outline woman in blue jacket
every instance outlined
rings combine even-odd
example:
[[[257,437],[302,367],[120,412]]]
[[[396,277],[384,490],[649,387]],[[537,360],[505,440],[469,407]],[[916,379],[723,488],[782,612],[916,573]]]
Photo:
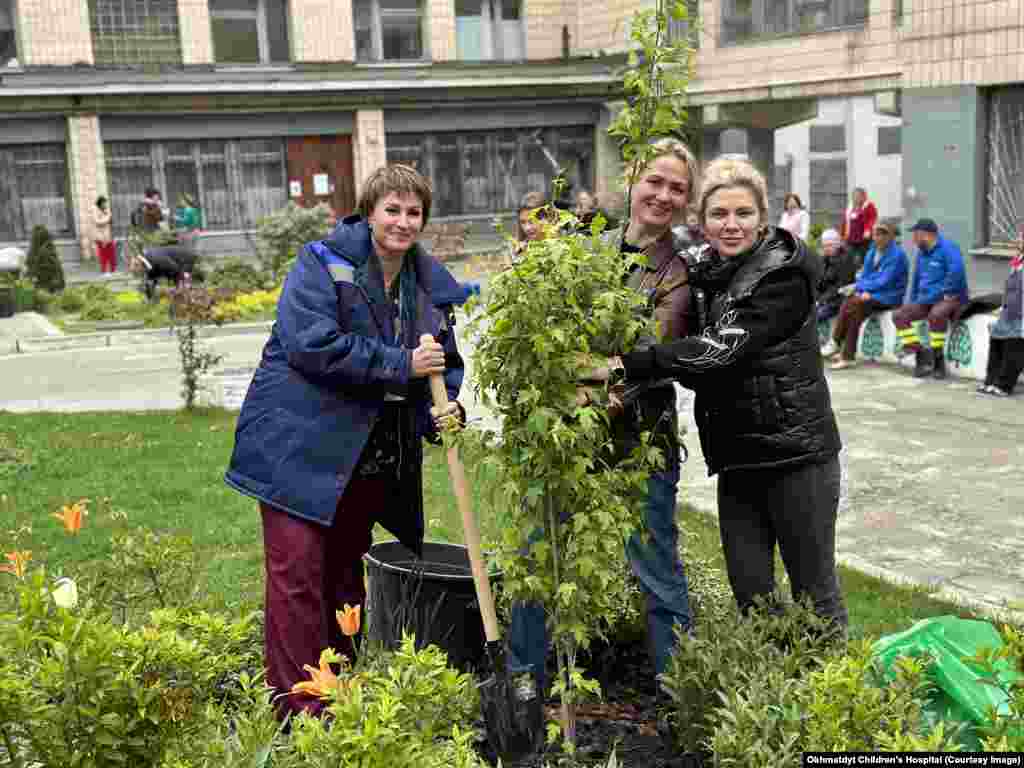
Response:
[[[832,370],[838,370],[854,365],[858,339],[861,326],[865,319],[872,314],[890,309],[900,304],[905,294],[908,280],[908,259],[901,245],[894,240],[895,228],[891,225],[883,222],[875,226],[874,239],[866,255],[862,272],[856,283],[854,292],[843,303],[830,341],[822,350],[822,354],[827,357],[834,356]]]
[[[455,344],[453,305],[463,302],[464,292],[449,272],[416,243],[429,216],[432,197],[430,182],[409,166],[393,165],[378,169],[366,180],[356,216],[345,218],[326,240],[306,244],[286,279],[278,307],[278,316],[239,416],[226,483],[259,501],[264,535],[266,579],[264,638],[268,685],[285,694],[305,676],[304,665],[316,665],[321,651],[328,646],[348,655],[355,651],[351,641],[341,633],[334,613],[346,603],[358,607],[365,599],[362,558],[372,544],[371,529],[378,521],[414,552],[421,552],[423,536],[422,437],[434,438],[438,421],[462,411],[455,401],[444,414],[431,410],[427,376],[444,372],[450,401],[456,400],[463,374],[463,362]],[[321,701],[303,696],[284,696],[279,711],[320,711]],[[437,341],[420,345],[420,335],[431,333]]]

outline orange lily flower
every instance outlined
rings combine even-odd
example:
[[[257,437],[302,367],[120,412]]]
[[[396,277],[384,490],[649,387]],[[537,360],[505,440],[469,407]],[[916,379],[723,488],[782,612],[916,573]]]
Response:
[[[16,551],[8,553],[5,556],[8,561],[6,564],[0,564],[0,572],[10,573],[22,580],[26,576],[28,562],[32,559],[32,555],[31,551],[26,550],[24,551]]]
[[[303,669],[310,674],[310,680],[297,682],[292,686],[291,694],[305,694],[322,698],[329,698],[331,693],[338,690],[340,682],[338,677],[330,667],[330,663],[342,661],[343,657],[341,657],[331,649],[327,647],[321,654],[319,661],[319,668],[306,664]]]
[[[60,512],[53,513],[53,517],[62,522],[66,531],[72,534],[77,534],[81,528],[84,516],[88,514],[85,504],[85,499],[73,504],[63,506]]]
[[[361,606],[356,604],[355,608],[347,603],[343,605],[343,610],[336,612],[336,618],[343,634],[350,637],[354,636],[359,632],[361,624]]]

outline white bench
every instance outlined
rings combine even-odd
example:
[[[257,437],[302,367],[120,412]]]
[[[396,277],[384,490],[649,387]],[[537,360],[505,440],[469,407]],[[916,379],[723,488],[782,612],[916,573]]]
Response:
[[[989,332],[999,316],[997,312],[974,314],[966,320],[952,324],[946,340],[945,355],[950,374],[983,381],[986,374],[989,346]],[[915,361],[912,355],[899,360],[896,354],[900,346],[890,310],[870,316],[862,325],[859,333],[857,355],[858,359],[889,363],[901,363],[904,367],[913,368]],[[826,322],[819,322],[818,327],[819,336],[823,344],[830,337],[836,318]],[[927,344],[927,320],[916,323],[924,344]]]

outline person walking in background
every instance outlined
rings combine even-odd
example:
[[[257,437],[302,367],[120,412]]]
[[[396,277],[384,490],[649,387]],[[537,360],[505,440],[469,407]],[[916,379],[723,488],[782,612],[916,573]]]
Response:
[[[856,269],[851,255],[842,243],[839,233],[833,229],[823,231],[820,239],[821,245],[822,273],[817,285],[816,313],[818,322],[827,321],[838,314],[843,301],[841,289],[854,283],[856,278]]]
[[[179,199],[175,215],[175,227],[179,244],[193,251],[198,253],[198,243],[202,225],[201,211],[196,204],[193,195],[184,192]]]
[[[938,379],[945,379],[948,375],[945,365],[944,350],[949,322],[969,299],[967,280],[961,251],[958,244],[939,235],[937,223],[929,218],[921,218],[912,229],[914,243],[918,248],[909,301],[894,312],[893,319],[904,354],[915,353],[916,363],[913,375],[918,378],[933,376]],[[928,318],[929,347],[924,347],[917,329],[913,323]]]
[[[163,204],[160,192],[151,186],[145,190],[145,195],[140,205],[141,221],[141,225],[142,229],[148,232],[153,232],[159,229],[161,223],[164,219]]]
[[[1016,253],[1010,264],[1010,270],[1005,286],[1003,302],[999,317],[990,332],[989,355],[985,381],[976,388],[979,393],[1001,397],[1011,396],[1018,379],[1024,369],[1024,226],[1018,229],[1018,239],[1016,243]]]
[[[860,328],[865,319],[872,314],[894,308],[904,300],[908,278],[908,259],[901,245],[894,238],[896,233],[894,225],[880,223],[875,228],[875,238],[870,247],[860,275],[856,281],[854,292],[843,302],[831,339],[821,351],[823,357],[833,357],[832,370],[838,370],[852,366],[855,361]]]
[[[828,619],[839,635],[845,635],[848,618],[835,567],[835,537],[841,473],[838,456],[841,442],[819,353],[813,294],[821,267],[804,242],[787,231],[767,224],[767,188],[764,178],[748,160],[725,157],[708,164],[701,182],[700,213],[709,248],[689,269],[691,289],[706,291],[708,309],[700,332],[614,357],[583,377],[609,381],[615,371],[628,385],[670,377],[696,393],[694,412],[708,472],[717,475],[718,520],[728,576],[739,610],[749,612],[758,597],[772,601],[775,590],[775,550],[777,545],[789,577],[794,599],[812,598],[816,614]]]
[[[878,219],[878,213],[875,205],[868,200],[866,190],[862,187],[856,187],[852,195],[852,205],[846,210],[843,222],[842,233],[843,241],[854,258],[857,269],[861,268],[871,242],[871,237]]]
[[[97,259],[101,273],[116,273],[117,265],[116,244],[112,235],[112,215],[108,205],[108,199],[104,196],[99,196],[95,202],[94,221],[94,241],[97,255]]]
[[[363,185],[357,215],[344,218],[327,239],[305,244],[285,281],[275,323],[238,418],[234,449],[225,479],[231,487],[258,500],[263,529],[266,581],[264,636],[268,685],[287,695],[305,676],[304,665],[316,666],[322,649],[329,646],[351,658],[356,649],[352,638],[342,634],[334,616],[344,605],[361,606],[366,598],[362,557],[371,547],[373,526],[379,522],[415,554],[421,554],[424,534],[421,439],[435,439],[442,421],[465,416],[456,399],[465,369],[456,344],[453,306],[466,300],[464,290],[445,267],[419,246],[418,239],[431,211],[432,189],[429,180],[407,165],[387,165],[372,172]],[[325,703],[313,697],[292,695],[281,698],[279,713],[320,712]],[[450,404],[444,413],[432,407],[427,377],[443,373]]]
[[[784,199],[784,210],[780,218],[779,227],[788,230],[795,236],[805,241],[809,238],[810,224],[810,218],[808,213],[804,208],[800,197],[795,193],[790,192]]]

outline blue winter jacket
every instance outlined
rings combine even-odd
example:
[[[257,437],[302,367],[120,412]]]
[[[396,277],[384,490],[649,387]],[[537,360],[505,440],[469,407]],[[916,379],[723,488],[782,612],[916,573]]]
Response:
[[[392,305],[387,301],[378,259],[374,259],[368,224],[354,215],[343,220],[327,240],[307,243],[287,277],[278,304],[278,316],[238,418],[234,449],[225,478],[233,488],[297,517],[331,526],[339,497],[344,493],[388,393],[409,398],[416,408],[412,455],[404,456],[393,498],[387,501],[387,518],[377,520],[416,552],[423,538],[421,438],[434,436],[427,379],[410,379],[412,352],[396,340]],[[456,346],[452,306],[464,302],[465,293],[449,272],[417,245],[413,250],[420,286],[415,339],[424,331],[443,341],[446,357],[446,382],[449,399],[456,399],[465,369]]]
[[[865,258],[862,272],[856,283],[856,292],[868,292],[873,299],[883,304],[893,306],[903,303],[908,280],[908,259],[901,245],[895,241],[890,241],[880,258],[876,258],[876,245],[872,243]]]
[[[957,296],[962,303],[967,303],[969,299],[966,275],[960,247],[953,241],[939,236],[931,251],[919,247],[911,288],[910,303],[925,304],[936,304],[946,296]]]

